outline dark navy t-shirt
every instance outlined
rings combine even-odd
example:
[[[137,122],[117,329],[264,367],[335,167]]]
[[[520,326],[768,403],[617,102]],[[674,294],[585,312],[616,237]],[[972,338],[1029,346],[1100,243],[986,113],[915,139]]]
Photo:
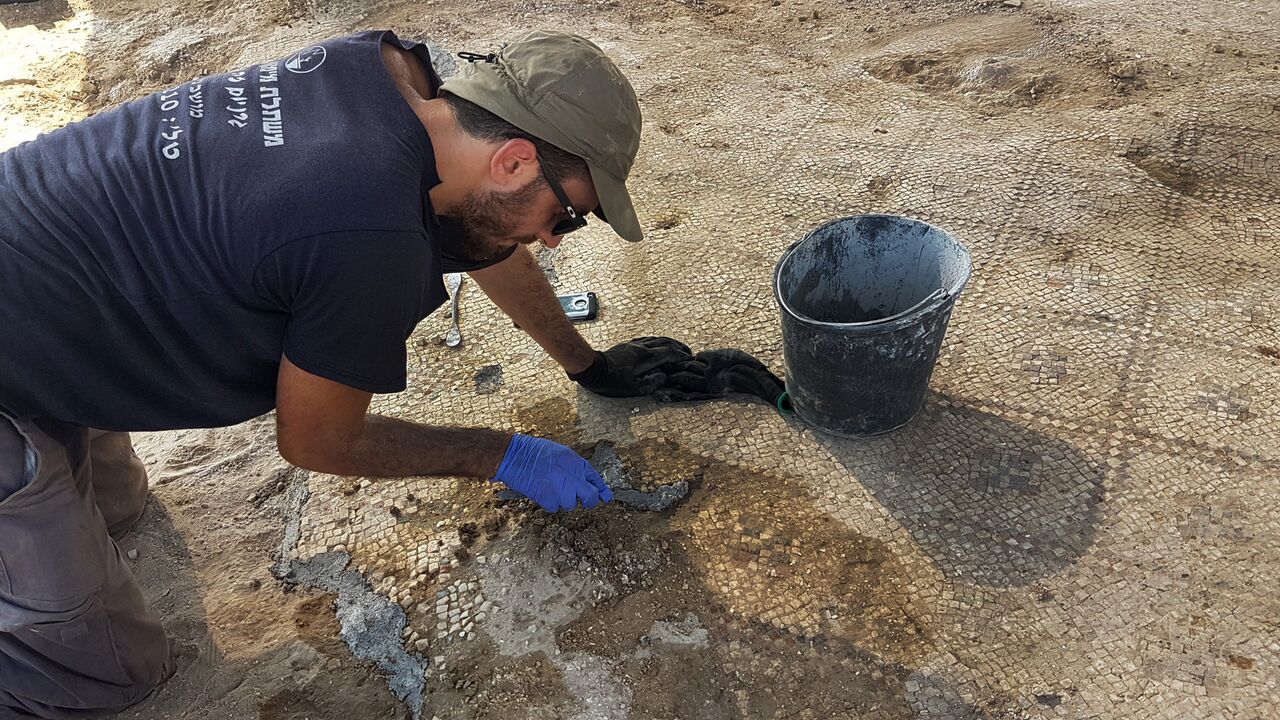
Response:
[[[385,69],[379,49],[384,38],[416,53],[438,87],[427,48],[377,30],[328,41],[279,60],[196,81],[144,98],[50,133],[0,154],[0,407],[17,416],[44,416],[110,431],[226,426],[272,410],[281,355],[310,372],[375,394],[403,390],[406,380],[406,340],[417,323],[447,299],[440,272],[439,226],[426,192],[439,182],[429,136]]]

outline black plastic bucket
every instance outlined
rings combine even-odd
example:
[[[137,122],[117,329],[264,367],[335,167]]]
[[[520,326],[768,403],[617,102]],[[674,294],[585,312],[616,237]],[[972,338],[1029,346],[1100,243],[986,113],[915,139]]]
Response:
[[[841,436],[866,436],[887,432],[906,424],[921,408],[955,301],[970,277],[972,264],[968,250],[945,231],[921,221],[894,215],[870,214],[838,219],[816,228],[785,251],[774,271],[774,290],[781,309],[787,392],[799,418],[821,430]]]

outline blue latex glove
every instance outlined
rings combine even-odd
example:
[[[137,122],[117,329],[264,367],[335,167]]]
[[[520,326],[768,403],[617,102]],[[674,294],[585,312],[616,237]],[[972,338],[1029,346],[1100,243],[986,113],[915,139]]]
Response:
[[[533,500],[548,512],[576,509],[580,501],[584,508],[592,508],[601,502],[613,501],[613,494],[597,471],[583,458],[569,448],[553,441],[516,433],[493,480],[499,481],[521,494]]]

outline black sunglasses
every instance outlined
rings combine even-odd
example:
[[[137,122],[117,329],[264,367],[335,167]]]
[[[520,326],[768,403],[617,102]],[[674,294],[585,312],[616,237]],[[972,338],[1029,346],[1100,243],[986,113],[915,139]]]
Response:
[[[561,236],[585,227],[587,223],[586,218],[579,214],[568,199],[566,194],[553,173],[548,169],[546,162],[539,161],[541,171],[548,185],[568,216],[553,227],[551,232],[553,236]]]

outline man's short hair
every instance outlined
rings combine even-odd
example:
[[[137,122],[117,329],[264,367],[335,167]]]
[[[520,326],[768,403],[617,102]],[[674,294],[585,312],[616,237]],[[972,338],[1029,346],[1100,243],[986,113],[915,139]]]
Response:
[[[521,130],[498,116],[476,104],[443,90],[439,96],[447,103],[460,127],[471,136],[487,142],[503,142],[513,139],[526,139],[534,144],[540,162],[544,164],[554,176],[562,181],[573,177],[590,182],[590,175],[585,160],[554,145]]]

